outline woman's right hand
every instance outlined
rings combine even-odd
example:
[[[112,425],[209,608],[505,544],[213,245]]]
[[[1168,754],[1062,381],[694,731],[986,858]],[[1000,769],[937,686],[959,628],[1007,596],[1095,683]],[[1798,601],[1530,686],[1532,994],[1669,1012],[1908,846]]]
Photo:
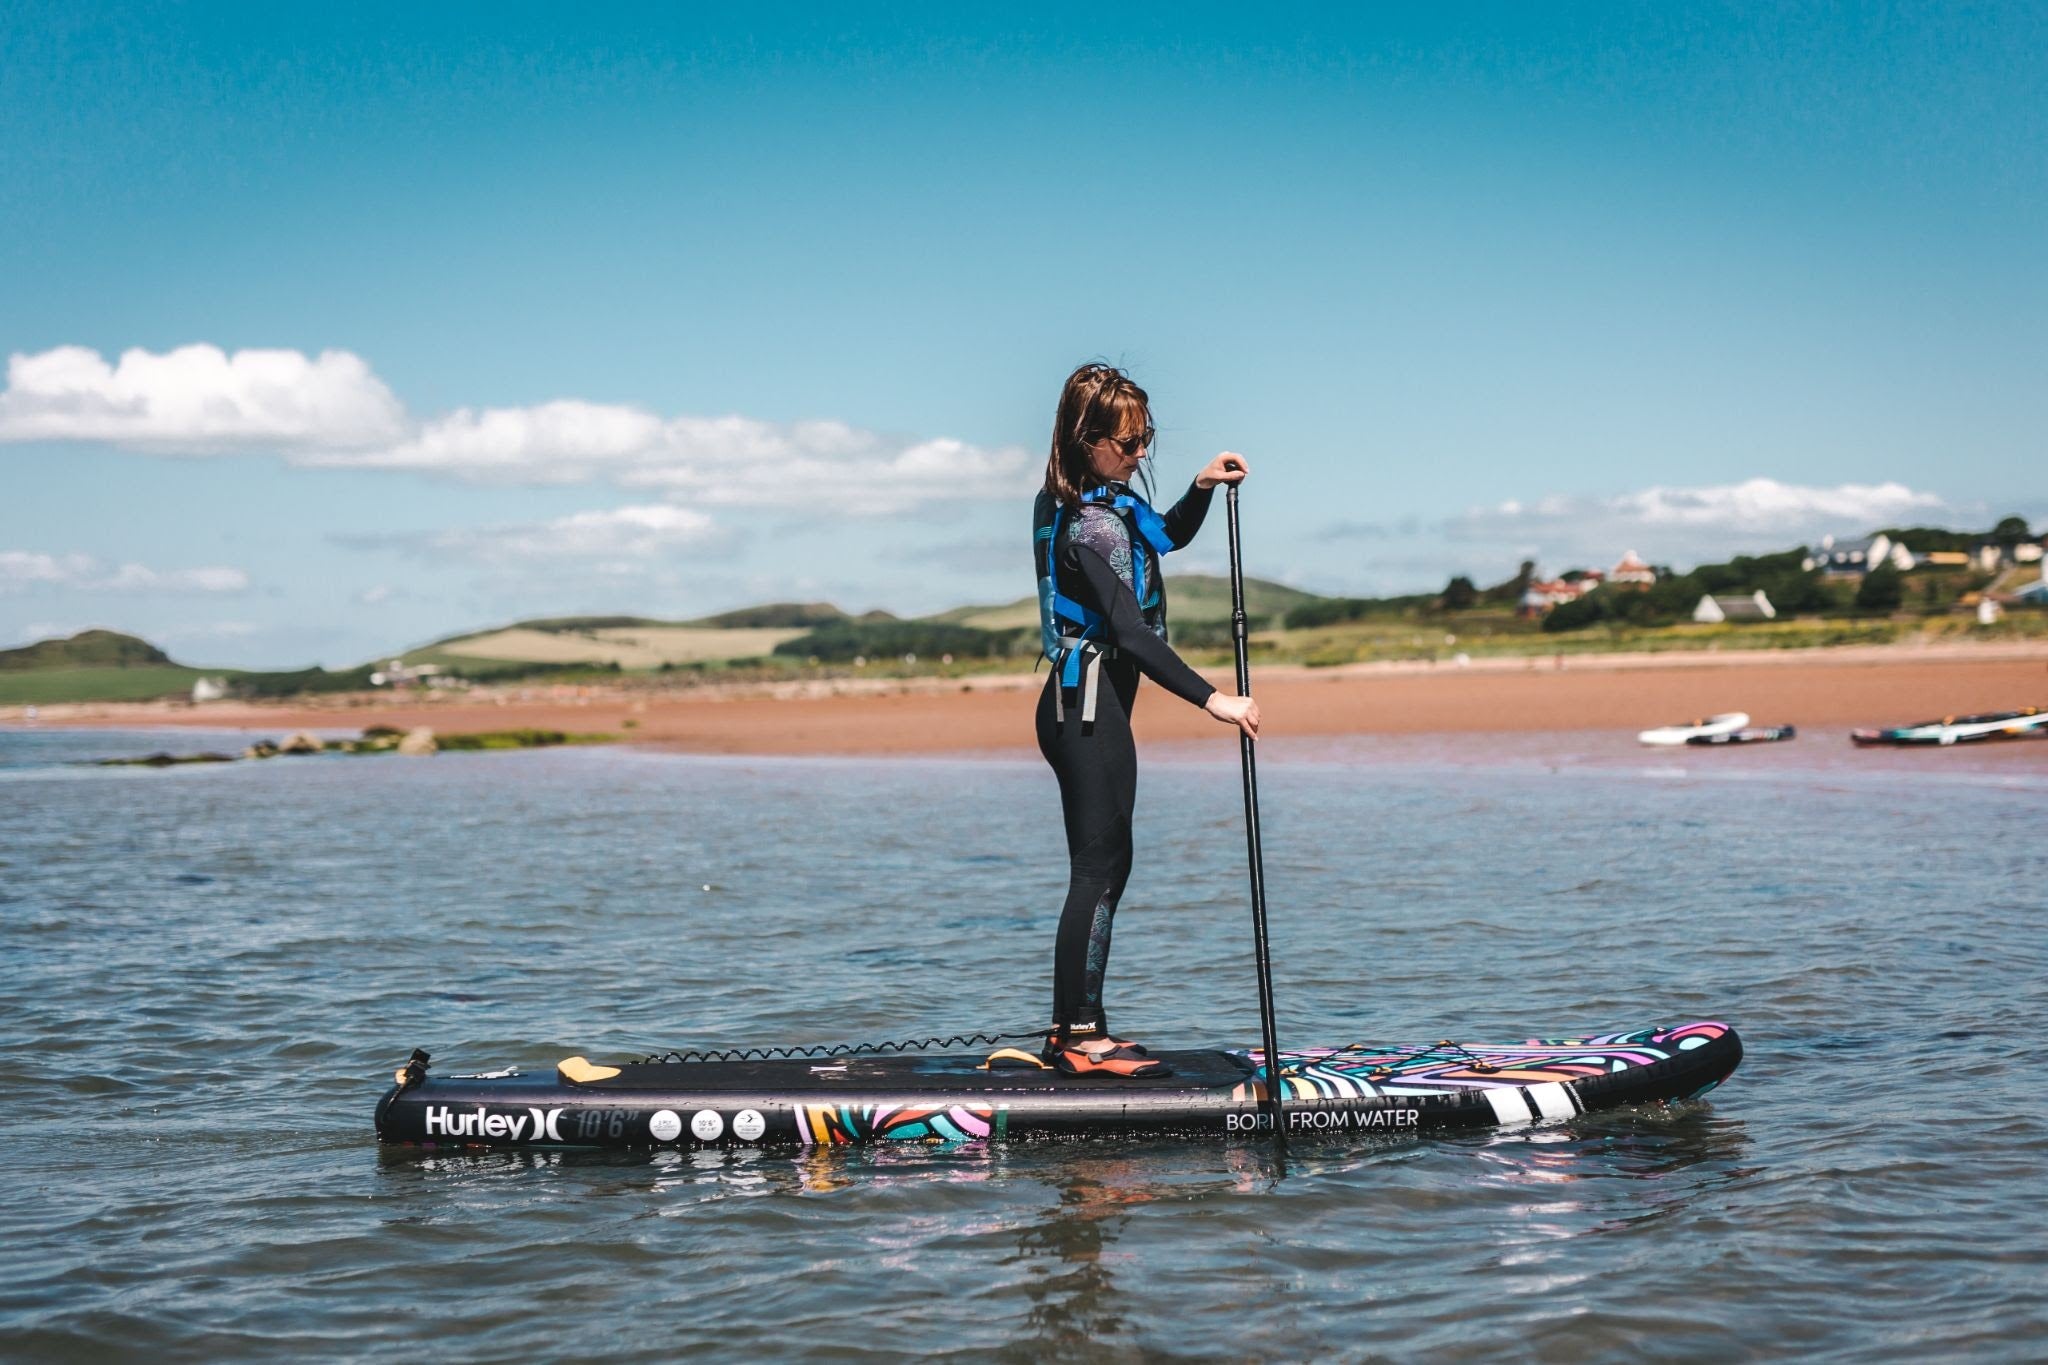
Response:
[[[1236,725],[1247,737],[1257,739],[1261,717],[1257,702],[1251,697],[1226,694],[1219,690],[1212,694],[1205,705],[1206,712],[1221,723]]]

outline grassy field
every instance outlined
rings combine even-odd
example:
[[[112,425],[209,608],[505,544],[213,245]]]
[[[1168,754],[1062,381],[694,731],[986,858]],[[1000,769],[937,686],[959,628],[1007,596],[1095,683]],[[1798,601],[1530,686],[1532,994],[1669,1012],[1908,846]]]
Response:
[[[864,663],[820,649],[826,663],[771,651],[810,632],[801,625],[663,623],[617,617],[537,622],[433,643],[402,655],[412,665],[434,664],[476,681],[539,685],[617,682],[623,674],[674,680],[762,681],[800,678],[953,676],[1025,671],[1036,662],[1036,601],[1028,598],[1006,604],[965,607],[920,621],[864,623],[878,633],[935,622],[1013,634],[988,649],[894,644],[863,648]],[[1644,626],[1605,620],[1577,630],[1550,632],[1497,603],[1449,613],[1415,601],[1382,603],[1361,619],[1290,631],[1277,624],[1291,608],[1322,600],[1279,584],[1247,581],[1247,611],[1268,624],[1251,639],[1260,661],[1326,667],[1355,663],[1495,657],[1547,657],[1616,653],[1812,648],[1821,646],[2048,640],[2048,611],[2015,609],[1993,626],[1979,626],[1973,613],[1922,603],[1910,592],[1904,610],[1889,616],[1848,614],[1741,624]],[[246,689],[264,676],[151,662],[115,666],[94,663],[0,671],[0,706],[136,701],[185,696],[199,676],[242,677]],[[1204,667],[1228,666],[1229,580],[1217,576],[1177,575],[1170,588],[1175,645],[1190,661]],[[784,603],[764,610],[778,620],[820,615],[830,608]],[[2037,567],[2006,575],[2009,581],[2031,582]],[[957,650],[952,663],[934,656]]]
[[[515,627],[449,642],[407,656],[408,663],[441,662],[468,670],[475,661],[520,663],[617,665],[622,669],[652,670],[668,665],[713,662],[766,655],[778,644],[807,633],[797,628],[726,628],[652,625],[559,632]]]
[[[2048,613],[2013,613],[1992,627],[1977,626],[1973,616],[1951,613],[1923,618],[1805,618],[1744,624],[1649,627],[1603,624],[1568,632],[1544,632],[1538,622],[1519,619],[1504,608],[1418,616],[1383,616],[1310,630],[1258,632],[1252,642],[1263,659],[1319,666],[1394,660],[1449,659],[1462,652],[1475,657],[1545,656],[1654,651],[1688,652],[1727,649],[1792,649],[1855,644],[1885,644],[1912,641],[2003,641],[2048,639]]]
[[[218,670],[210,672],[174,665],[144,665],[129,667],[57,668],[18,672],[0,672],[0,705],[44,705],[65,702],[109,702],[148,701],[170,696],[188,696],[194,679],[203,676],[221,676]]]
[[[1187,625],[1223,623],[1229,620],[1231,607],[1229,579],[1219,576],[1177,573],[1169,577],[1168,598],[1170,617],[1174,622]],[[997,606],[968,606],[925,619],[992,631],[1037,626],[1039,609],[1034,596]],[[1268,581],[1252,579],[1246,581],[1246,607],[1249,616],[1276,621],[1291,608],[1316,599],[1314,595]]]

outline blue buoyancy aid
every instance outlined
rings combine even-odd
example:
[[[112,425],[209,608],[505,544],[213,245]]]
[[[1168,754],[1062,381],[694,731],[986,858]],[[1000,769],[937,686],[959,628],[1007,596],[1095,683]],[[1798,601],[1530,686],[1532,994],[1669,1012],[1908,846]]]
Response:
[[[1082,722],[1092,726],[1106,623],[1105,616],[1059,592],[1057,566],[1060,532],[1068,510],[1049,494],[1040,494],[1034,528],[1042,652],[1060,673],[1059,692],[1084,687]],[[1168,535],[1163,517],[1142,498],[1123,485],[1108,485],[1085,491],[1080,501],[1114,511],[1130,538],[1131,586],[1142,613],[1164,635],[1163,593],[1156,568],[1157,558],[1180,547]],[[1064,720],[1064,696],[1056,702],[1059,719]]]

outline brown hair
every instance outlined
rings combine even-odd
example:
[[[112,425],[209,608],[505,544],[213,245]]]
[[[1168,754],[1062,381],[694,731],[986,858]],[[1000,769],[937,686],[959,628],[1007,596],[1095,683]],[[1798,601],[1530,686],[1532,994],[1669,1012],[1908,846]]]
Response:
[[[1067,377],[1059,400],[1044,487],[1057,501],[1071,508],[1078,506],[1083,491],[1100,481],[1093,468],[1088,447],[1093,440],[1134,437],[1150,426],[1149,396],[1121,370],[1105,363],[1093,362],[1079,366]]]

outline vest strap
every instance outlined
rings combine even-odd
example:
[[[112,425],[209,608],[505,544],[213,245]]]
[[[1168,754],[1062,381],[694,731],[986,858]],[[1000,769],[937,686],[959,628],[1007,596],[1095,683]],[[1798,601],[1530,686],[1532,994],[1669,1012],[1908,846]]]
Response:
[[[1065,721],[1065,692],[1070,686],[1080,690],[1082,734],[1091,735],[1096,718],[1102,660],[1107,652],[1096,641],[1084,637],[1064,636],[1058,640],[1064,662],[1059,686],[1055,687],[1056,724],[1063,726]]]

